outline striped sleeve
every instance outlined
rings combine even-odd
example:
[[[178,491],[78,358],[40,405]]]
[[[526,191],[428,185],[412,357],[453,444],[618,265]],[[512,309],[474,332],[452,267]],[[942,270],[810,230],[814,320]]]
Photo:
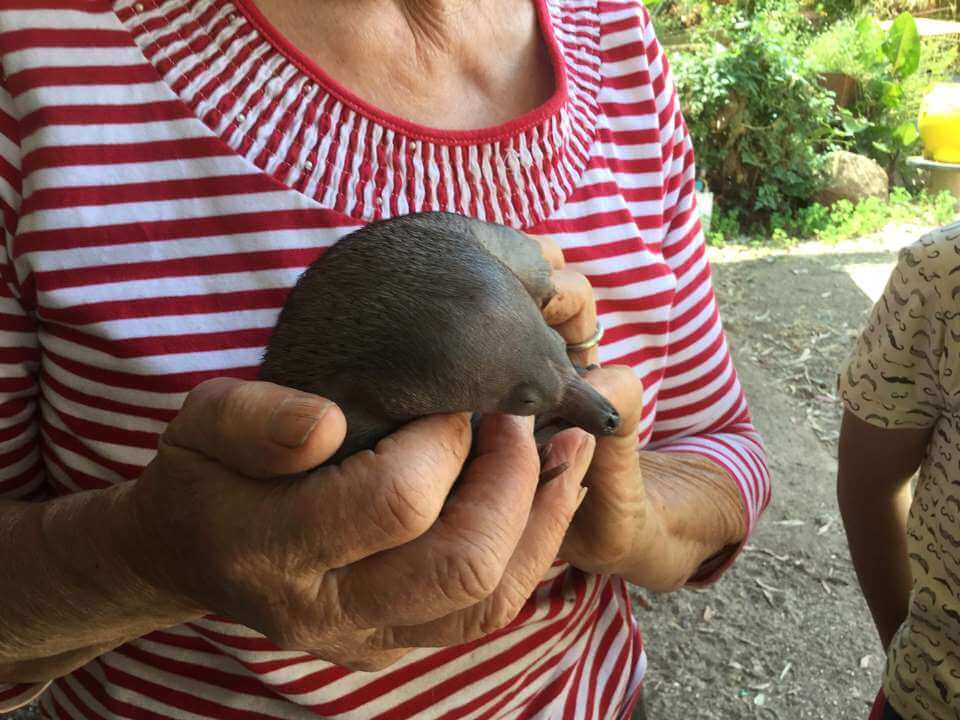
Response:
[[[43,474],[39,451],[38,417],[37,412],[38,384],[36,375],[38,366],[38,342],[34,319],[22,301],[20,287],[11,257],[20,203],[20,151],[18,127],[13,110],[11,98],[6,89],[0,86],[0,208],[3,214],[4,242],[0,248],[0,362],[0,498],[28,499],[39,495],[43,488]]]
[[[658,43],[645,9],[644,14],[644,41],[659,114],[664,173],[664,212],[666,229],[662,255],[677,279],[676,292],[670,313],[667,363],[659,395],[650,448],[661,451],[697,453],[722,466],[736,483],[743,497],[749,535],[770,498],[770,483],[764,447],[751,422],[748,407],[731,358],[716,303],[701,223],[696,205],[694,151],[681,111],[667,61]]]
[[[0,250],[0,391],[0,499],[31,499],[42,493],[43,475],[40,457],[37,409],[38,387],[36,377],[38,354],[37,337],[33,320],[22,305],[10,254],[21,196],[19,132],[10,96],[5,87],[0,84],[0,206],[3,216],[4,241]],[[0,683],[0,713],[8,712],[28,703],[41,693],[48,683],[33,685],[13,685]]]

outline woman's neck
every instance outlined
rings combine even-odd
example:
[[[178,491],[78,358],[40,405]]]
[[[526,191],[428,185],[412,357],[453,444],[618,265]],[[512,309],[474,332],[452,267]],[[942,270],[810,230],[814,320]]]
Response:
[[[254,0],[263,13],[293,44],[335,80],[366,101],[390,113],[421,124],[450,129],[469,129],[499,124],[545,103],[554,90],[554,76],[547,48],[541,34],[534,0]]]
[[[466,20],[476,8],[475,4],[471,4],[463,0],[385,0],[386,3],[396,7],[405,19],[415,45],[425,51],[434,51],[442,54],[456,52],[462,44],[462,31]]]

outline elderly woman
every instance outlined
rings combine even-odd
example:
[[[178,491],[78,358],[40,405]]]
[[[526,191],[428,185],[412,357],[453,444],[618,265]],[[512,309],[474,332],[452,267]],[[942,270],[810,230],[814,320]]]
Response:
[[[742,546],[769,496],[765,462],[720,327],[694,201],[692,152],[668,70],[644,8],[631,0],[494,0],[466,3],[449,0],[52,0],[1,5],[0,199],[4,212],[0,519],[0,699],[8,709],[41,694],[40,706],[47,717],[614,718],[628,714],[640,693],[646,662],[625,582],[663,591],[716,579]],[[491,416],[472,442],[465,416],[438,415],[409,424],[371,451],[303,476],[333,453],[345,434],[342,414],[323,399],[252,380],[277,313],[298,274],[325,247],[362,223],[415,211],[443,209],[542,235],[560,293],[544,312],[582,362],[595,353],[597,318],[607,331],[590,381],[617,405],[624,420],[621,435],[597,440],[573,429],[555,438],[550,463],[570,465],[562,475],[538,488],[539,462],[529,420]]]

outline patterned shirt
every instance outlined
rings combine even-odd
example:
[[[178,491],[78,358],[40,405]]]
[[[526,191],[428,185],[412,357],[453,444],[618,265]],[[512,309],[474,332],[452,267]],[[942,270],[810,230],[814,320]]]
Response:
[[[752,426],[720,324],[695,206],[692,150],[667,67],[644,8],[632,0],[537,0],[540,26],[553,65],[555,93],[544,105],[502,126],[472,131],[442,131],[394,117],[354,96],[291,46],[248,0],[11,0],[0,5],[0,198],[6,235],[0,254],[0,494],[21,500],[68,494],[135,479],[156,452],[157,439],[192,387],[211,376],[254,378],[267,338],[289,289],[305,266],[343,235],[371,220],[425,209],[453,211],[556,238],[571,267],[592,280],[606,334],[601,360],[633,366],[646,387],[640,443],[667,452],[697,452],[722,466],[741,492],[750,528],[769,499],[764,451]],[[584,574],[558,562],[509,628],[464,646],[414,652],[386,671],[357,674],[299,652],[283,652],[251,629],[215,616],[148,634],[53,682],[41,700],[45,715],[60,718],[156,717],[163,718],[612,718],[628,712],[644,673],[645,659],[625,583],[619,578]],[[0,701],[25,698],[27,688],[0,686]]]
[[[934,430],[920,469],[907,527],[908,552],[913,583],[907,617],[889,648],[883,689],[892,707],[906,720],[958,720],[960,716],[960,343],[960,222],[931,233],[904,250],[886,288],[841,375],[840,390],[846,408],[866,422],[885,429],[928,428]]]

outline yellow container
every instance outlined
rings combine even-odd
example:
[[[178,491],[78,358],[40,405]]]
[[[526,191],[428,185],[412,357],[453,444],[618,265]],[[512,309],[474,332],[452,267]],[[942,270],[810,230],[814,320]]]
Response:
[[[960,83],[938,83],[922,101],[918,121],[919,132],[923,141],[925,157],[944,163],[960,163]]]

